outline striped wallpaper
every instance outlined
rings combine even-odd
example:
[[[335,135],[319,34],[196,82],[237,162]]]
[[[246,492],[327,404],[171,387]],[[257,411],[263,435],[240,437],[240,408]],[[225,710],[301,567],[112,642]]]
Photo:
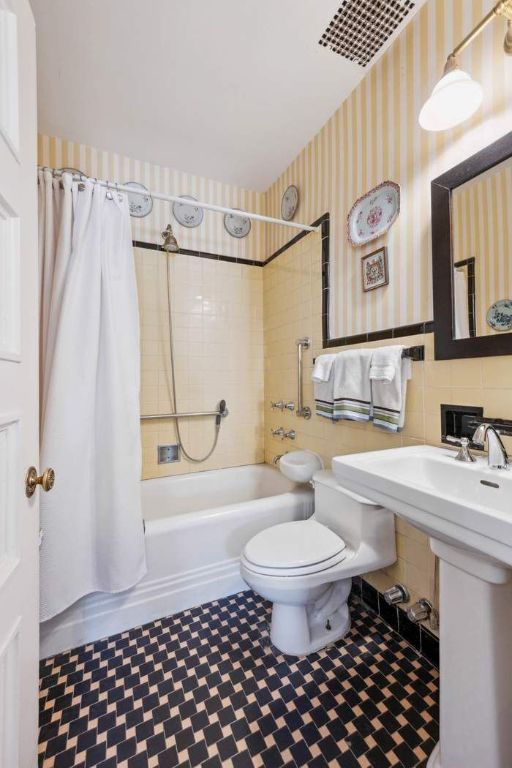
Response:
[[[263,194],[139,160],[135,160],[115,153],[98,149],[60,138],[40,135],[38,139],[38,163],[54,168],[71,167],[79,169],[87,175],[119,182],[136,181],[151,189],[170,194],[188,195],[216,204],[263,213],[265,203]],[[153,210],[149,216],[140,219],[132,218],[133,239],[161,243],[160,234],[170,220],[181,247],[249,259],[263,259],[265,254],[265,225],[253,220],[250,234],[244,239],[233,238],[224,229],[222,214],[205,211],[202,224],[196,228],[187,228],[178,224],[172,215],[171,203],[155,200]]]
[[[512,237],[510,221],[510,213],[512,209],[512,161],[509,160],[455,190],[452,199],[453,239],[454,263],[471,257],[475,258],[476,331],[477,336],[499,334],[485,322],[487,310],[498,299],[512,299]]]
[[[430,180],[509,131],[512,124],[512,58],[503,54],[504,21],[496,19],[462,55],[460,62],[484,87],[484,105],[474,118],[454,130],[437,134],[422,132],[417,121],[418,111],[441,74],[447,54],[495,3],[491,0],[428,0],[395,42],[318,133],[266,193],[258,193],[53,137],[39,136],[39,162],[53,167],[74,166],[91,175],[121,181],[134,180],[164,192],[192,195],[213,202],[280,217],[281,194],[291,182],[298,185],[301,198],[295,219],[311,222],[328,210],[331,214],[331,295],[330,320],[331,338],[410,324],[432,319],[430,199]],[[253,222],[251,235],[239,242],[224,231],[222,215],[206,211],[202,226],[191,230],[180,226],[171,218],[170,205],[156,200],[153,214],[142,220],[132,219],[134,238],[160,243],[160,232],[170,219],[183,247],[248,258],[264,259],[297,233],[285,227]],[[387,178],[401,185],[401,214],[386,236],[359,248],[351,247],[346,238],[346,216],[356,199]],[[384,243],[388,246],[390,285],[364,294],[361,287],[361,257]]]
[[[512,58],[503,54],[504,20],[495,20],[461,57],[460,64],[484,85],[484,106],[473,119],[455,130],[438,134],[426,133],[419,128],[417,117],[422,104],[441,75],[446,57],[453,47],[494,4],[494,0],[429,0],[393,45],[282,175],[267,192],[267,214],[278,215],[283,191],[291,182],[298,185],[302,197],[296,219],[310,222],[327,210],[331,211],[332,271],[331,336],[337,337],[409,324],[432,319],[431,273],[430,180],[509,131],[512,125]],[[401,184],[401,214],[387,235],[363,247],[351,248],[346,237],[346,217],[355,199],[387,178]],[[361,288],[360,257],[383,244],[388,245],[390,280],[389,286],[364,294]],[[270,253],[291,237],[284,227],[268,227],[267,248]],[[310,94],[310,102],[314,109],[314,94]]]

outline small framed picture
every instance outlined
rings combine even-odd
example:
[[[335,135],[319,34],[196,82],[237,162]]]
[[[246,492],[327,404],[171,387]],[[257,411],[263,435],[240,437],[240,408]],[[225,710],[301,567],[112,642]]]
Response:
[[[389,281],[388,274],[387,249],[386,246],[381,248],[366,255],[361,259],[362,267],[362,287],[365,292],[387,285]]]

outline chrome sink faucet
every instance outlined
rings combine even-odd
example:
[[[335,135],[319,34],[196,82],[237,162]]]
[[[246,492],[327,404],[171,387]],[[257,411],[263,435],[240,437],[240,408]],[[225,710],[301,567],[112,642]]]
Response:
[[[476,429],[472,439],[474,444],[483,448],[487,438],[488,450],[488,467],[495,469],[503,469],[508,470],[510,465],[506,449],[500,437],[500,430],[495,428],[492,424],[482,423]]]

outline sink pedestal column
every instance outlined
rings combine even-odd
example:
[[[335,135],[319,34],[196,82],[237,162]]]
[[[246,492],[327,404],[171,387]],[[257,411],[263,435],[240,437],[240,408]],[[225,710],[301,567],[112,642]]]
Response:
[[[428,768],[506,768],[512,765],[512,592],[511,571],[475,553],[460,549],[431,538],[430,543],[432,550],[440,559],[440,742],[428,763]]]

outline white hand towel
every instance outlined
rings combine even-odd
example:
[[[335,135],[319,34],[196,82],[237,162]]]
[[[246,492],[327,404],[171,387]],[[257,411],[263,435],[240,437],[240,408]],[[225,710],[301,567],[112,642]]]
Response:
[[[328,381],[331,375],[332,366],[337,355],[337,352],[332,354],[326,354],[320,355],[316,358],[312,374],[312,378],[313,382],[323,382]]]
[[[334,362],[334,380],[333,387],[334,409],[334,418],[358,421],[370,421],[371,393],[369,374],[372,354],[372,349],[354,349],[339,353]]]
[[[402,352],[404,348],[402,345],[397,345],[393,346],[387,346],[373,350],[370,371],[370,380],[383,380],[392,382],[400,365],[402,357]]]
[[[374,376],[371,371],[372,413],[372,418],[375,426],[394,432],[400,431],[404,427],[405,415],[407,382],[411,377],[411,359],[402,358],[403,346],[394,346],[375,351],[380,353],[377,357],[377,363]],[[394,361],[394,374],[391,379],[383,376],[383,369],[389,366],[392,362],[382,365],[378,364],[380,360]]]
[[[315,363],[312,374],[312,380],[314,384],[314,389],[315,407],[316,415],[326,418],[333,419],[333,364],[337,354],[325,354],[317,357]]]

